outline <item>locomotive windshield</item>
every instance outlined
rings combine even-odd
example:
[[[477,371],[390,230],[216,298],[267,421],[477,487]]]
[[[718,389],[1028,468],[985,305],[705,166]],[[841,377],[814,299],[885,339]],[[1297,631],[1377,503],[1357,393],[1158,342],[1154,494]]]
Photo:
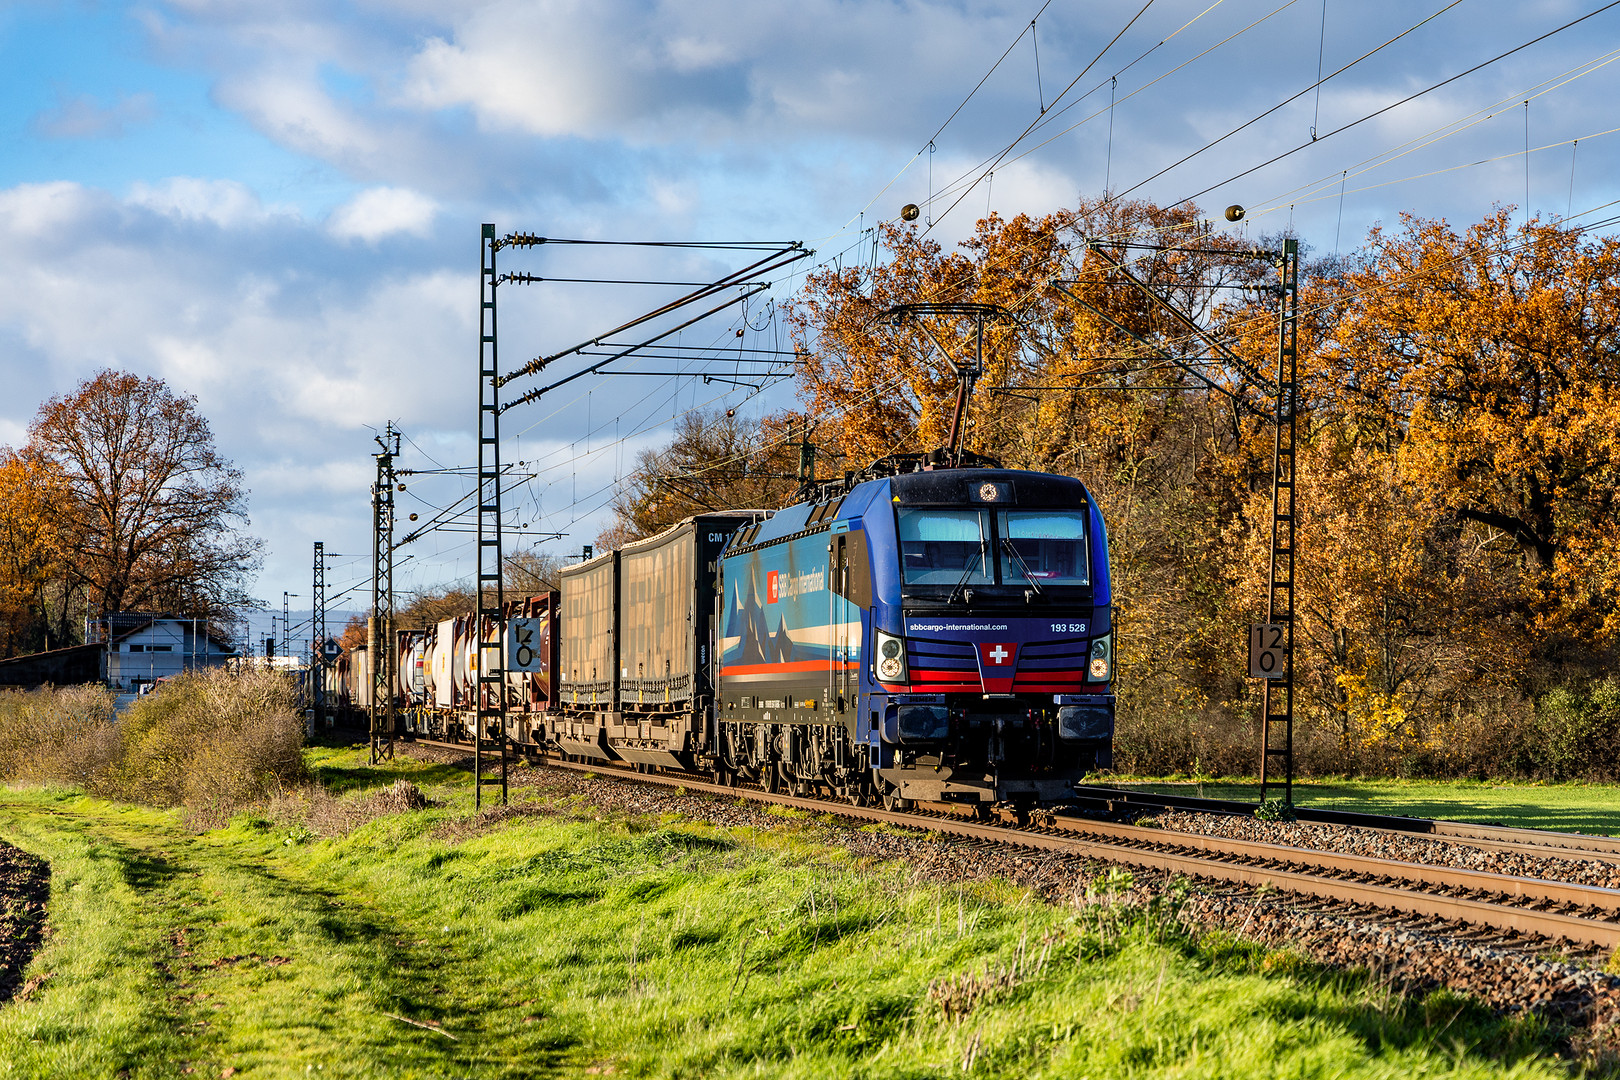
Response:
[[[1090,584],[1085,515],[1082,511],[1056,508],[989,510],[899,508],[898,529],[905,584],[959,586],[991,584],[1014,585],[1032,583],[1037,590],[1045,586],[1086,586]]]
[[[1083,518],[1079,513],[1061,510],[1009,510],[997,512],[998,534],[1006,541],[1000,545],[1000,576],[1004,583],[1021,581],[1026,575],[1040,584],[1085,585],[1089,583],[1087,554]]]
[[[991,582],[987,513],[980,511],[903,509],[899,511],[898,528],[905,582],[909,584],[940,584],[949,586]]]

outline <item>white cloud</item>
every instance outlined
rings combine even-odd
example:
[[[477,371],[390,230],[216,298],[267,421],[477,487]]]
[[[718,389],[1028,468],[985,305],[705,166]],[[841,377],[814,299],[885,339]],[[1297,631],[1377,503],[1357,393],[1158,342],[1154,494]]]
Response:
[[[468,356],[476,332],[475,265],[471,269],[400,268],[392,258],[338,242],[318,223],[288,215],[264,229],[250,211],[259,205],[228,186],[168,183],[125,202],[75,184],[37,185],[0,191],[0,302],[0,322],[11,345],[0,357],[9,392],[0,406],[0,441],[20,442],[38,404],[106,366],[164,378],[176,391],[196,396],[223,452],[245,470],[255,488],[250,500],[254,532],[271,543],[271,572],[297,574],[308,558],[307,518],[313,489],[334,550],[363,550],[371,427],[393,418],[419,438],[431,430],[465,431],[474,416],[473,362],[445,362]]]
[[[373,243],[385,237],[399,233],[408,233],[420,236],[427,234],[439,208],[432,199],[408,189],[389,187],[375,187],[363,191],[346,203],[334,210],[328,221],[328,229],[336,237],[347,240],[358,239]]]
[[[265,219],[269,215],[257,195],[243,183],[227,180],[213,180],[185,177],[173,177],[154,185],[140,182],[132,185],[127,201],[132,205],[169,216],[198,221],[207,221],[222,227],[235,227]]]
[[[20,237],[42,237],[86,216],[97,201],[105,201],[103,197],[76,183],[69,181],[54,181],[44,183],[22,184],[0,192],[0,227]]]
[[[386,129],[333,99],[320,84],[313,64],[304,59],[286,60],[276,55],[271,64],[224,76],[216,93],[223,105],[241,112],[273,139],[294,150],[323,160],[370,165],[390,154]]]
[[[541,0],[537,3],[497,2],[478,6],[426,40],[406,65],[399,101],[419,109],[467,108],[487,131],[660,143],[704,133],[709,138],[779,138],[808,129],[870,132],[894,125],[934,98],[942,76],[979,67],[986,40],[1016,29],[1014,19],[998,10],[966,12],[945,4],[851,4],[812,0],[790,6],[728,0],[703,5],[637,0]]]

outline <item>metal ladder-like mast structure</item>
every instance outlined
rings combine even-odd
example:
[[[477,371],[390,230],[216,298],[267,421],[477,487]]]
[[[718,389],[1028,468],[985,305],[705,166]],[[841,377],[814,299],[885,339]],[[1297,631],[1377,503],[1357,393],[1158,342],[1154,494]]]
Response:
[[[1272,759],[1281,759],[1283,802],[1292,806],[1293,759],[1296,509],[1296,470],[1298,387],[1299,248],[1297,239],[1285,239],[1279,264],[1280,310],[1275,405],[1275,434],[1273,464],[1273,513],[1268,580],[1266,623],[1281,625],[1284,637],[1284,665],[1282,678],[1264,680],[1261,741],[1260,802],[1266,802],[1269,787],[1277,786],[1271,768]]]
[[[376,455],[377,477],[372,490],[373,508],[372,614],[368,622],[368,653],[372,666],[370,720],[371,763],[376,764],[393,756],[397,715],[393,671],[394,664],[393,541],[395,472],[394,461],[399,452],[399,434],[389,422],[383,435],[376,438],[382,451]]]
[[[290,598],[292,594],[284,590],[282,621],[282,656],[291,659],[293,655],[290,622]]]
[[[1294,693],[1294,665],[1297,415],[1299,400],[1297,349],[1299,309],[1299,245],[1297,239],[1285,238],[1280,251],[1252,251],[1249,256],[1269,259],[1278,270],[1279,326],[1277,364],[1274,382],[1134,275],[1097,240],[1088,245],[1113,272],[1170,315],[1186,331],[1196,337],[1272,399],[1273,408],[1263,411],[1246,392],[1234,391],[1211,378],[1201,366],[1148,341],[1059,283],[1053,286],[1117,330],[1199,380],[1208,389],[1228,395],[1237,406],[1274,423],[1273,508],[1266,611],[1266,622],[1283,627],[1283,664],[1279,677],[1264,679],[1260,747],[1260,801],[1264,804],[1271,789],[1281,785],[1285,802],[1292,806]],[[1274,777],[1273,760],[1280,761],[1282,780]],[[1211,250],[1210,255],[1245,253]]]
[[[317,728],[322,724],[324,717],[324,699],[326,664],[322,652],[326,637],[324,554],[324,542],[316,540],[313,544],[311,637],[311,650],[309,667],[310,679],[310,701],[314,715],[313,724]]]
[[[501,473],[499,441],[499,385],[496,293],[498,282],[495,258],[502,244],[492,223],[482,225],[481,241],[476,572],[478,643],[475,688],[477,717],[475,737],[475,806],[481,807],[483,786],[499,783],[501,805],[508,801],[508,770],[503,610],[504,602]],[[484,777],[484,753],[499,751],[500,777]]]

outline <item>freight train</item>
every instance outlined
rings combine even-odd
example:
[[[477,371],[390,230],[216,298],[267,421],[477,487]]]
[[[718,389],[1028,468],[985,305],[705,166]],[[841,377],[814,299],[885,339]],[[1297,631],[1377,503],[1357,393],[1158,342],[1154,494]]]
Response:
[[[1113,763],[1115,647],[1106,527],[1095,501],[1081,482],[1070,477],[992,467],[944,468],[921,456],[889,459],[782,510],[708,513],[561,571],[558,591],[508,604],[502,634],[521,624],[540,653],[540,671],[506,676],[506,738],[517,746],[588,760],[711,774],[716,778],[899,808],[921,801],[1021,808],[1064,801],[1082,777]],[[471,614],[397,635],[398,705],[406,732],[469,739],[477,726],[477,623]],[[332,675],[357,707],[368,705],[369,667],[360,648]]]

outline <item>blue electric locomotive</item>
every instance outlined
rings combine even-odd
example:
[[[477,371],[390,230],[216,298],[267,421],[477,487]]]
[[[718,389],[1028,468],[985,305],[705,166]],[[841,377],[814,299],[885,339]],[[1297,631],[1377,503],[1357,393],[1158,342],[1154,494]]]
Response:
[[[996,468],[930,468],[925,459],[908,459],[867,479],[828,486],[817,500],[794,505],[734,533],[718,561],[715,708],[703,742],[715,772],[802,791],[822,789],[856,802],[878,797],[893,808],[921,800],[1018,807],[1064,800],[1087,772],[1112,765],[1114,648],[1106,530],[1100,513],[1082,482],[1069,477]]]

